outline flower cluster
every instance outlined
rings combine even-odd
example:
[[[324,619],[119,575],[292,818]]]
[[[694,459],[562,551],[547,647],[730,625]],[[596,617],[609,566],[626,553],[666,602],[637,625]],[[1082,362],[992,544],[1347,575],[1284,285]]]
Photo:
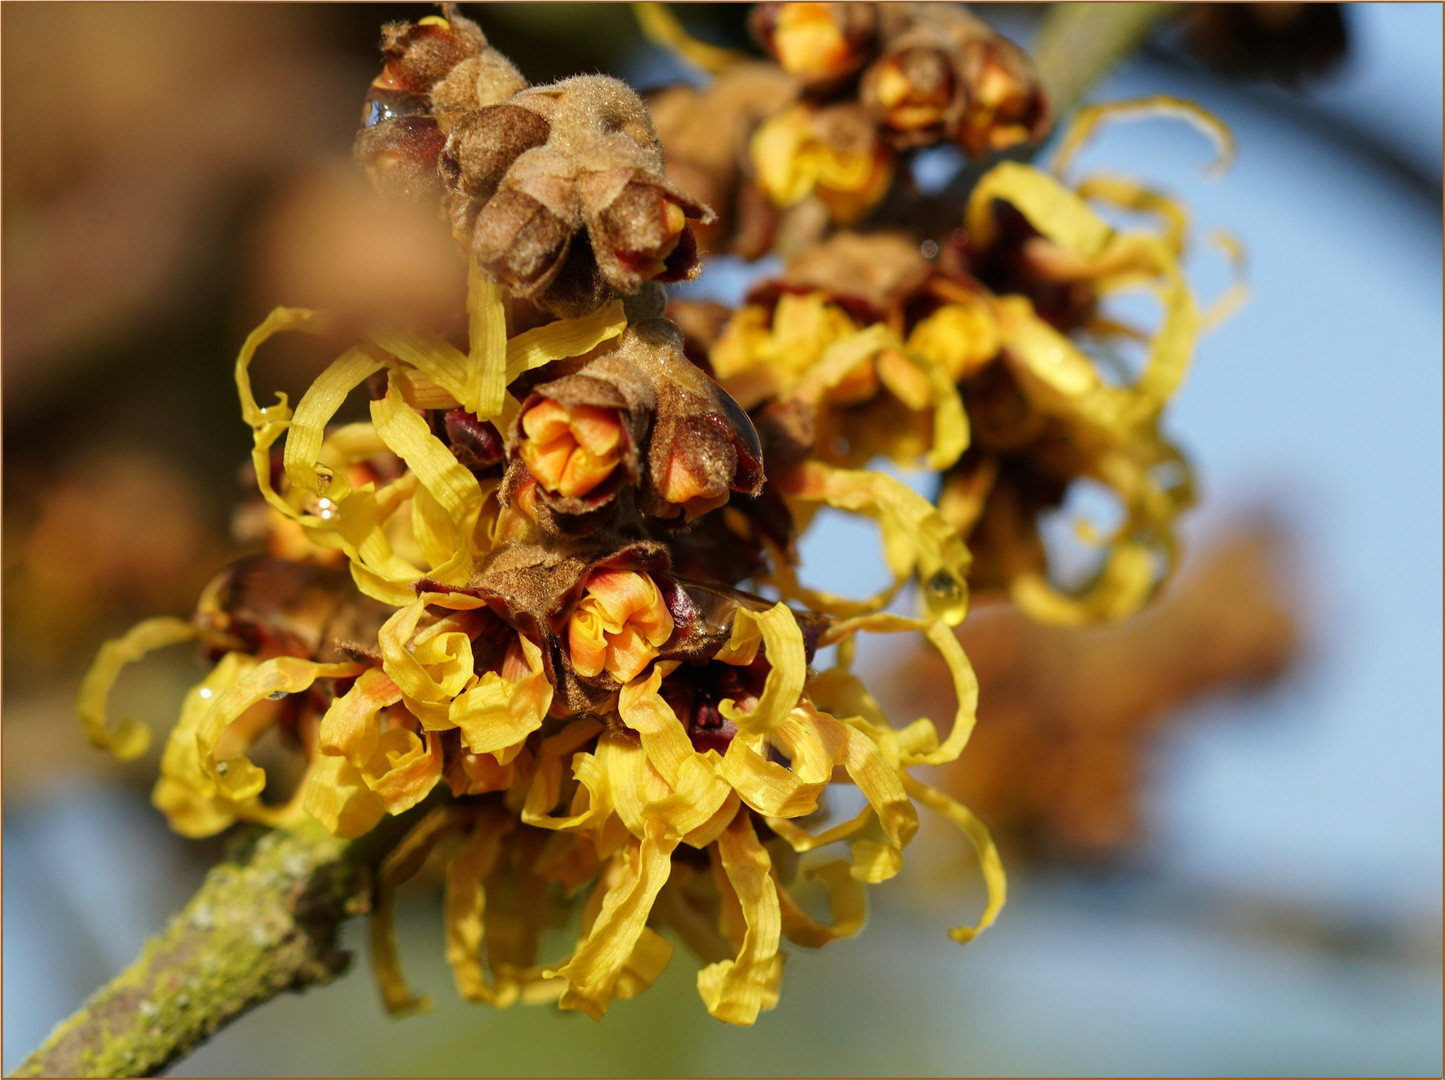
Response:
[[[1159,412],[1182,377],[1200,318],[1179,273],[1179,210],[1148,190],[1103,180],[1070,188],[1053,175],[1006,163],[983,175],[943,244],[914,233],[838,233],[798,255],[739,310],[678,301],[664,311],[656,285],[695,263],[688,220],[709,223],[712,212],[669,181],[647,111],[621,82],[587,77],[531,89],[470,21],[447,15],[388,27],[357,150],[380,187],[435,198],[470,264],[464,333],[378,327],[333,361],[295,404],[257,400],[249,374],[256,350],[279,331],[329,332],[324,313],[280,307],[246,340],[235,369],[258,495],[244,518],[267,552],[218,575],[190,620],[153,619],[104,647],[82,689],[81,712],[92,740],[127,758],[145,750],[146,727],[108,719],[105,699],[120,667],[155,647],[200,639],[213,668],[187,696],[163,754],[154,800],[180,833],[203,837],[241,820],[283,825],[311,816],[339,837],[358,837],[416,807],[418,820],[379,868],[371,947],[387,1005],[400,1011],[418,1004],[400,975],[390,923],[394,889],[434,855],[445,866],[447,954],[463,996],[492,1003],[548,1001],[595,1016],[650,985],[680,939],[703,961],[697,989],[714,1017],[745,1025],[778,1000],[782,938],[811,947],[859,931],[867,886],[897,874],[923,804],[961,827],[977,850],[990,894],[979,923],[950,931],[963,942],[992,921],[1003,899],[1003,876],[989,833],[965,807],[911,774],[958,758],[973,728],[978,683],[954,633],[972,587],[1004,586],[1026,611],[1061,622],[1116,616],[1140,604],[1161,579],[1188,473],[1158,431]],[[1033,108],[1010,105],[1027,65],[960,11],[768,4],[755,23],[810,107],[858,83],[889,102],[935,34],[952,73],[938,136],[996,148],[1040,122]],[[952,718],[893,727],[852,669],[857,634],[921,633],[949,666],[957,702]],[[1034,520],[1077,476],[1116,490],[1127,514],[1093,586],[1074,595],[1051,583]],[[801,584],[796,540],[823,506],[874,520],[893,582],[872,598],[842,597]],[[1109,381],[1071,336],[1146,337],[1099,314],[1104,297],[1134,285],[1154,290],[1166,312],[1137,378]],[[277,795],[251,747],[272,730],[307,763],[295,790]],[[870,463],[880,455],[944,475],[938,506]],[[1163,233],[1116,231],[1088,199],[1162,214]],[[921,617],[884,612],[908,584],[921,594]],[[925,127],[897,116],[892,146],[917,146]],[[368,420],[336,423],[349,397],[366,396]],[[787,100],[744,95],[749,116],[787,107]],[[828,793],[846,783],[860,798],[844,813]],[[807,914],[813,892],[827,897],[831,922]],[[543,931],[560,925],[574,934],[563,951]],[[1101,118],[1093,115],[1065,140],[1067,151]]]

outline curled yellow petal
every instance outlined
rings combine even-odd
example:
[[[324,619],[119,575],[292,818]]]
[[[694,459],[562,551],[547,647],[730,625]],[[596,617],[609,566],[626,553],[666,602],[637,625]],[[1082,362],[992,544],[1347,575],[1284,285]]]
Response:
[[[894,585],[866,603],[869,608],[883,607],[912,574],[919,578],[925,602],[933,614],[953,626],[961,622],[967,607],[967,576],[971,558],[961,538],[931,503],[901,482],[882,472],[835,469],[817,462],[807,462],[778,483],[785,495],[806,502],[817,502],[870,517],[879,523],[886,561],[895,578]]]
[[[942,792],[905,775],[903,782],[909,794],[916,800],[943,815],[965,832],[977,853],[987,889],[987,900],[985,909],[977,923],[955,927],[949,931],[951,938],[964,944],[993,924],[1006,899],[1006,878],[996,847],[988,830],[969,809]]]
[[[528,736],[541,727],[552,701],[553,689],[546,677],[540,650],[531,640],[519,635],[518,645],[528,672],[515,682],[496,672],[484,673],[476,684],[457,696],[448,708],[449,721],[461,729],[464,742],[473,754],[492,753],[503,764],[512,759]]]
[[[748,814],[740,811],[717,841],[723,869],[742,910],[747,927],[737,957],[710,964],[698,973],[698,990],[711,1015],[726,1022],[746,1026],[753,1025],[759,1012],[776,1004],[782,964],[778,951],[782,928],[781,906],[768,852],[758,840]]]
[[[119,638],[109,640],[102,645],[81,683],[77,706],[84,729],[93,745],[103,749],[108,749],[120,760],[132,760],[144,753],[150,743],[150,731],[144,724],[129,718],[124,719],[112,729],[107,719],[107,697],[122,668],[161,648],[198,638],[202,633],[197,626],[185,620],[169,617],[161,617],[144,621]]]
[[[165,814],[171,828],[182,835],[193,838],[213,835],[230,826],[243,815],[253,819],[263,809],[255,798],[240,806],[225,798],[201,766],[196,740],[197,729],[216,694],[235,684],[257,664],[255,658],[241,653],[229,652],[204,679],[187,693],[178,720],[167,741],[160,763],[160,774],[152,793],[152,803]]]
[[[504,813],[486,813],[477,821],[462,847],[447,863],[444,908],[447,960],[453,971],[458,991],[466,999],[503,1007],[516,997],[515,985],[506,989],[489,985],[483,968],[481,952],[485,936],[486,892],[484,882],[497,860],[503,838],[515,828],[515,819]]]
[[[441,740],[438,732],[430,731],[419,734],[397,726],[380,734],[374,754],[361,769],[365,782],[381,800],[388,813],[401,814],[426,797],[441,777],[443,764]]]
[[[306,690],[319,678],[355,676],[364,671],[364,665],[353,663],[321,663],[288,656],[282,656],[263,661],[232,686],[218,694],[198,726],[196,740],[202,768],[228,800],[239,802],[260,794],[265,784],[265,772],[242,754],[217,761],[216,753],[226,729],[253,706],[267,698],[280,697]]]
[[[400,457],[458,528],[458,537],[467,538],[473,529],[483,500],[483,492],[476,478],[432,432],[425,421],[402,398],[398,384],[394,377],[388,380],[388,391],[384,398],[372,401],[370,407],[376,432],[385,445]]]
[[[326,426],[335,415],[351,391],[384,365],[382,357],[365,348],[352,348],[335,360],[312,382],[298,403],[287,434],[283,458],[284,469],[294,489],[339,501],[350,488],[343,477],[336,476],[320,464],[320,454]]]
[[[558,359],[579,356],[589,352],[601,344],[618,336],[626,329],[626,317],[621,301],[615,301],[586,316],[570,319],[562,319],[524,332],[510,339],[506,346],[506,382],[510,383],[522,374]]]
[[[566,964],[545,972],[548,977],[566,978],[569,985],[559,1002],[559,1008],[581,1010],[597,1020],[604,1014],[614,994],[615,987],[642,934],[655,897],[667,879],[678,838],[667,836],[660,822],[650,827],[644,840],[633,839],[614,859],[615,880],[607,887],[595,922]]]
[[[359,768],[374,754],[380,733],[379,715],[381,710],[401,700],[401,691],[384,671],[369,667],[344,694],[334,700],[322,718],[318,738],[318,748],[325,754],[339,754]]]
[[[399,1016],[427,1010],[431,1005],[430,997],[414,995],[409,989],[401,969],[397,952],[394,919],[395,889],[418,872],[439,841],[464,826],[464,819],[455,807],[438,807],[421,820],[382,861],[378,869],[369,929],[369,940],[372,965],[385,1006],[392,1015]]]
[[[972,243],[980,250],[986,249],[994,242],[996,230],[992,204],[995,199],[1012,204],[1048,239],[1085,258],[1097,256],[1112,238],[1114,231],[1107,221],[1055,177],[1027,166],[1005,161],[995,166],[982,176],[970,194],[965,210],[965,225]]]
[[[816,948],[838,939],[852,937],[860,931],[866,919],[867,897],[864,883],[852,875],[847,861],[838,860],[810,869],[808,876],[819,880],[826,889],[832,924],[821,924],[803,911],[786,889],[777,884],[777,895],[780,902],[781,934],[794,944]]]
[[[318,760],[310,771],[304,788],[303,807],[308,814],[319,822],[334,836],[345,838],[361,837],[371,831],[386,814],[386,802],[371,789],[359,768],[344,757],[325,755]]]
[[[459,630],[447,631],[445,621],[432,626],[432,636],[419,635],[417,628],[427,606],[439,598],[450,600],[450,594],[427,593],[391,616],[378,632],[378,643],[382,653],[384,670],[397,686],[408,709],[428,728],[441,730],[454,726],[449,714],[452,702],[475,678],[470,638]]]
[[[1144,119],[1154,117],[1165,117],[1184,120],[1209,137],[1214,145],[1216,156],[1207,169],[1207,174],[1216,176],[1227,170],[1235,155],[1235,141],[1229,127],[1211,112],[1188,100],[1165,94],[1159,94],[1134,100],[1097,103],[1079,108],[1060,142],[1050,167],[1052,172],[1063,176],[1077,154],[1103,124],[1122,119]]]
[[[933,721],[923,718],[915,721],[897,733],[898,764],[904,767],[945,764],[956,760],[962,752],[975,726],[978,697],[977,677],[954,631],[943,622],[918,620],[890,614],[875,614],[838,622],[828,627],[820,638],[820,646],[841,642],[860,631],[883,633],[922,631],[944,660],[950,673],[957,701],[957,708],[947,737],[941,741]],[[836,707],[845,709],[860,702],[846,699]],[[882,718],[874,702],[864,709]],[[855,679],[851,681],[861,690],[861,684]],[[817,681],[823,684],[827,674]]]
[[[684,29],[666,3],[638,2],[632,4],[632,10],[644,34],[650,41],[667,49],[710,74],[717,74],[750,60],[747,54],[710,44],[694,37]]]

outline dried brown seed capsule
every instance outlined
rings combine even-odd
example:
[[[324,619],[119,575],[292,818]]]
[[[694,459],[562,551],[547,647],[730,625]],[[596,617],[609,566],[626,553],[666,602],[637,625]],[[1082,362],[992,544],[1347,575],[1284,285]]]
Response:
[[[449,189],[448,211],[459,240],[468,245],[488,272],[546,311],[565,316],[585,315],[618,294],[635,295],[649,279],[674,280],[694,274],[698,262],[688,220],[710,221],[712,211],[682,194],[663,174],[661,151],[641,100],[625,84],[604,77],[579,77],[516,94],[504,105],[455,123],[440,167]]]
[[[871,55],[876,43],[878,21],[874,4],[868,3],[831,2],[758,3],[750,14],[749,27],[754,37],[785,71],[814,89],[834,87],[858,71]]]
[[[450,202],[474,207],[465,224],[453,221],[460,239],[466,239],[479,206],[475,203],[492,198],[506,172],[523,152],[546,142],[550,129],[548,121],[533,111],[506,102],[461,114],[452,121],[441,163],[442,177],[453,194]]]
[[[452,69],[466,58],[476,56],[487,43],[476,24],[456,15],[451,20],[438,16],[429,16],[414,23],[397,22],[384,25],[382,31],[383,68],[369,89],[363,115],[363,126],[371,126],[396,116],[424,113],[431,109],[431,87],[445,78]]]
[[[472,248],[484,269],[496,280],[511,287],[524,297],[542,293],[559,274],[569,252],[573,232],[567,222],[533,197],[515,189],[499,193],[484,204],[476,220],[471,239]]]

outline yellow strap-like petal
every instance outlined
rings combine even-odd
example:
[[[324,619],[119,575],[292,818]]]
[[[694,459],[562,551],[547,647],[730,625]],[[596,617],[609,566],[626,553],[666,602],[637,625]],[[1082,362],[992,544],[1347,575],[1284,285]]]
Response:
[[[776,1005],[782,962],[778,952],[782,926],[781,907],[768,853],[756,836],[749,815],[739,812],[717,841],[723,869],[741,907],[747,927],[737,957],[708,965],[698,973],[698,990],[709,1012],[719,1020],[743,1026],[753,1025],[760,1011]]]
[[[736,613],[729,643],[716,656],[722,662],[739,661],[755,635],[760,637],[770,667],[763,690],[753,708],[745,712],[730,698],[719,703],[719,711],[746,733],[766,733],[787,718],[799,699],[806,677],[806,650],[796,616],[786,604],[779,603],[761,614],[740,607]]]
[[[460,399],[465,407],[482,420],[494,420],[501,414],[506,394],[507,378],[507,337],[505,299],[506,290],[487,276],[475,259],[471,261],[469,269],[468,301],[470,350],[465,394]]]
[[[988,899],[983,913],[977,923],[953,928],[949,932],[952,939],[964,944],[993,924],[1006,899],[1006,878],[996,847],[988,830],[968,808],[940,791],[905,775],[903,782],[908,792],[913,798],[946,817],[964,831],[976,850],[987,889]]]
[[[626,316],[621,301],[616,301],[584,317],[560,320],[524,332],[509,340],[506,346],[506,383],[510,383],[522,374],[558,359],[583,355],[606,341],[619,336],[626,328]]]
[[[152,803],[165,814],[171,829],[192,839],[213,835],[232,825],[246,811],[260,810],[258,799],[240,807],[223,796],[201,766],[196,743],[196,732],[214,697],[243,678],[259,661],[243,653],[231,652],[226,654],[205,678],[187,693],[176,724],[167,741],[160,761],[160,775],[152,793]]]
[[[517,996],[514,985],[509,994],[488,984],[482,962],[482,947],[485,936],[486,892],[484,881],[497,861],[503,838],[515,828],[515,819],[505,813],[487,813],[480,818],[463,846],[447,862],[444,913],[446,932],[446,957],[453,971],[458,991],[465,999],[501,1006]]]
[[[895,586],[873,600],[880,608],[909,576],[917,574],[925,601],[932,613],[951,625],[961,622],[967,608],[967,577],[971,558],[961,538],[927,499],[892,477],[882,472],[835,469],[817,462],[807,462],[779,483],[782,492],[804,502],[817,502],[870,517],[879,524],[887,564],[895,576]]]
[[[339,754],[359,768],[374,754],[380,733],[379,716],[381,710],[401,700],[401,691],[383,670],[368,667],[347,692],[333,701],[321,721],[318,738],[318,748],[325,754]]]
[[[305,783],[303,804],[305,812],[322,824],[332,835],[343,838],[356,838],[369,833],[386,814],[386,804],[368,785],[360,769],[342,756],[323,755],[311,770]]]
[[[1229,167],[1235,155],[1235,142],[1229,127],[1212,113],[1193,102],[1166,94],[1160,94],[1133,100],[1097,103],[1079,108],[1059,144],[1050,168],[1055,174],[1063,175],[1077,154],[1103,124],[1122,119],[1143,119],[1159,116],[1184,120],[1209,137],[1214,144],[1216,156],[1207,169],[1208,174],[1219,175]]]
[[[1091,258],[1101,253],[1114,234],[1112,227],[1074,192],[1054,177],[1028,166],[1006,161],[998,164],[982,176],[971,192],[965,211],[965,222],[971,243],[981,250],[988,248],[994,240],[996,228],[992,205],[995,199],[1014,205],[1046,238],[1083,257]]]
[[[567,979],[569,985],[559,1002],[559,1008],[582,1010],[597,1020],[604,1014],[614,994],[614,988],[641,937],[655,897],[667,879],[677,838],[667,836],[660,822],[650,828],[645,840],[634,840],[614,858],[623,861],[616,882],[605,891],[599,915],[567,963],[544,974]]]
[[[352,390],[383,366],[383,359],[371,350],[353,347],[331,363],[310,385],[298,403],[287,434],[283,458],[284,469],[293,488],[338,500],[350,489],[344,477],[334,476],[319,463],[325,428]]]
[[[493,753],[502,765],[512,759],[530,734],[541,727],[553,698],[553,688],[547,680],[542,664],[540,649],[527,638],[521,637],[521,647],[531,670],[517,682],[510,682],[492,671],[482,675],[477,684],[456,697],[449,707],[449,721],[461,729],[463,740],[473,753]]]
[[[640,2],[632,4],[632,9],[645,36],[654,43],[673,52],[683,59],[711,74],[717,74],[750,60],[747,54],[707,43],[690,35],[681,25],[665,3]]]
[[[81,683],[77,706],[84,729],[94,746],[110,750],[120,761],[133,760],[145,752],[150,742],[150,729],[134,719],[125,718],[112,729],[107,718],[107,701],[110,691],[122,668],[161,648],[200,637],[202,631],[195,625],[179,618],[161,617],[144,621],[119,638],[109,640],[102,645]]]
[[[458,462],[454,454],[432,433],[425,420],[405,403],[395,380],[390,378],[386,397],[371,402],[371,413],[378,437],[401,458],[459,527],[469,520],[473,522],[483,499],[482,490],[474,474]]]
[[[394,919],[395,889],[415,875],[438,842],[464,825],[465,819],[457,808],[443,806],[424,817],[382,861],[378,869],[370,926],[369,942],[373,970],[387,1010],[395,1017],[429,1009],[431,1005],[430,997],[414,995],[409,989],[401,969],[397,952]]]
[[[283,655],[264,661],[234,685],[217,695],[197,729],[197,749],[202,767],[221,792],[232,801],[239,802],[260,794],[265,785],[265,772],[242,754],[218,761],[215,756],[223,733],[236,719],[261,700],[306,691],[318,678],[355,676],[365,670],[364,665],[355,663],[322,663]]]
[[[853,937],[860,931],[866,919],[867,897],[865,884],[853,876],[847,861],[839,860],[822,865],[808,871],[808,876],[821,881],[827,892],[829,909],[833,920],[831,924],[819,923],[801,909],[787,890],[775,882],[780,903],[781,933],[790,941],[801,946],[817,948],[837,939]]]

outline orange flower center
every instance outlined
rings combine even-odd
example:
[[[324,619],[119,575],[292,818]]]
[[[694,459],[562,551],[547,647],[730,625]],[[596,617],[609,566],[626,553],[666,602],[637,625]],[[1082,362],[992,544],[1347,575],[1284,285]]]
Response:
[[[568,642],[573,666],[580,675],[593,677],[605,670],[621,683],[632,681],[657,655],[659,649],[673,633],[674,622],[657,585],[648,575],[631,571],[599,570],[589,575],[582,598],[568,622]]]
[[[623,455],[622,425],[615,409],[581,405],[568,407],[550,399],[544,399],[524,414],[521,425],[525,437],[520,446],[520,455],[535,479],[550,492],[567,497],[580,497],[589,493],[610,476]]]

